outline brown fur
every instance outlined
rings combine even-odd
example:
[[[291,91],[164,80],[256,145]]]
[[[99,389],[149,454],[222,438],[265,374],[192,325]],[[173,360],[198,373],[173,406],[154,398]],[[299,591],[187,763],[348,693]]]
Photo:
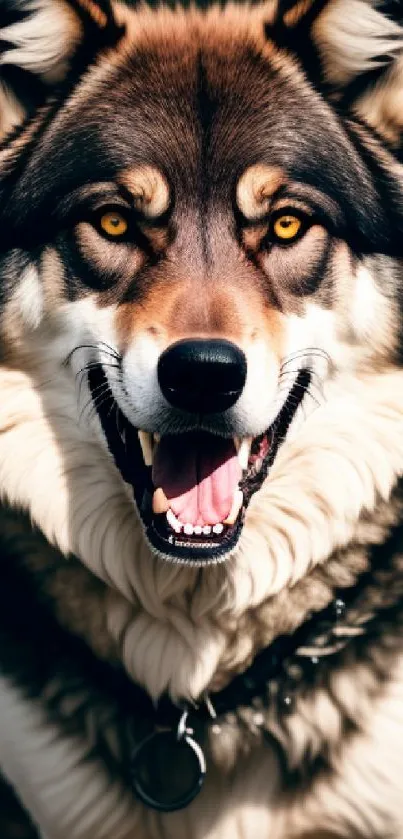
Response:
[[[79,0],[61,8],[62,37],[58,55],[45,66],[44,49],[32,59],[28,35],[19,58],[24,73],[32,65],[39,84],[29,121],[7,137],[0,153],[1,311],[0,508],[0,649],[0,759],[5,772],[45,839],[280,839],[403,839],[401,738],[403,729],[402,556],[403,393],[401,315],[402,164],[383,138],[399,143],[402,120],[390,104],[403,86],[394,21],[367,0],[358,0],[349,19],[344,0],[266,4],[251,8],[153,10]],[[301,410],[245,514],[241,539],[225,563],[203,567],[166,564],[148,545],[129,486],[107,449],[96,410],[108,394],[105,384],[89,394],[85,375],[97,351],[116,391],[116,431],[123,408],[133,426],[160,434],[154,357],[181,338],[233,340],[247,355],[252,384],[239,424],[202,431],[254,437],[273,428],[301,356],[312,376]],[[352,597],[327,657],[309,643],[270,681],[267,701],[255,700],[196,730],[208,758],[208,776],[200,796],[183,813],[157,814],[138,803],[126,778],[130,751],[153,726],[153,713],[138,714],[133,698],[133,681],[155,700],[162,695],[198,702],[244,672],[259,652],[282,635],[290,635],[337,596]],[[305,233],[288,248],[270,241],[272,214],[290,205],[306,219]],[[101,235],[98,216],[103,207],[117,204],[131,221],[130,235],[117,243]],[[392,63],[369,85],[360,77],[384,59],[376,52],[380,25]],[[359,55],[348,45],[354,19]],[[19,821],[10,802],[9,836]],[[66,79],[62,94],[51,79]],[[173,432],[170,414],[161,434]],[[23,103],[11,120],[23,121]]]

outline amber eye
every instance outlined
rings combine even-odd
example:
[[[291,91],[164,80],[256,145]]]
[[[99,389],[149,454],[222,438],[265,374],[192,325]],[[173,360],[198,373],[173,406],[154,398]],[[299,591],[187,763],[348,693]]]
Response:
[[[124,216],[120,213],[115,211],[110,211],[103,214],[100,219],[100,227],[105,233],[112,237],[122,237],[127,231],[128,227],[128,223]]]
[[[273,225],[273,231],[275,238],[284,242],[289,242],[296,238],[300,232],[302,227],[302,222],[300,218],[290,214],[284,214],[276,218]]]

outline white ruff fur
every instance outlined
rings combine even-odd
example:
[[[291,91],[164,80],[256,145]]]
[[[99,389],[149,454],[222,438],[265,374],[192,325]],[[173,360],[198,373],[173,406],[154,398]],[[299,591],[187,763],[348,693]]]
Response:
[[[335,547],[348,543],[363,510],[371,511],[380,498],[387,499],[397,475],[403,473],[403,373],[397,371],[358,380],[351,378],[328,386],[327,402],[313,413],[290,442],[279,452],[268,479],[250,503],[240,544],[227,564],[201,570],[166,564],[151,555],[129,493],[114,465],[98,443],[91,441],[77,422],[76,396],[68,373],[41,368],[40,383],[26,374],[2,369],[0,381],[2,400],[0,412],[0,483],[3,495],[10,503],[28,510],[33,521],[64,554],[75,553],[94,573],[112,587],[109,617],[109,630],[121,645],[121,655],[128,673],[156,696],[168,688],[173,695],[196,696],[207,686],[220,667],[241,667],[253,650],[253,637],[242,637],[227,650],[227,640],[235,621],[249,609],[257,610],[270,596],[304,576],[309,568],[325,559]]]

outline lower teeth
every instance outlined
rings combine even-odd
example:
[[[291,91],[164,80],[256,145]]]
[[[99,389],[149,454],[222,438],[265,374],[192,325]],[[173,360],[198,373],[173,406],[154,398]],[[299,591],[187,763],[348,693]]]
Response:
[[[184,524],[179,521],[171,509],[169,509],[166,514],[166,520],[169,527],[177,535],[182,533],[187,536],[211,536],[211,534],[220,535],[224,532],[224,524],[219,522],[214,525],[206,525],[202,526],[198,525],[194,526],[188,523]]]

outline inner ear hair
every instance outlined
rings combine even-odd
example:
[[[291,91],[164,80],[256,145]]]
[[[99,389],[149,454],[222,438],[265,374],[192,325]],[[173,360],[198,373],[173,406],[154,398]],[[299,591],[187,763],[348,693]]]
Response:
[[[400,145],[403,126],[403,17],[397,6],[372,0],[331,0],[315,23],[312,32],[312,39],[320,56],[323,76],[331,96],[345,111],[349,110],[356,113],[394,145]]]
[[[0,41],[2,48],[0,52],[0,140],[11,130],[22,122],[38,104],[42,103],[51,88],[61,82],[68,72],[71,60],[83,37],[83,27],[76,13],[65,0],[16,0],[2,0],[0,12]]]
[[[323,80],[320,56],[311,34],[316,21],[331,0],[278,0],[277,7],[271,21],[265,24],[265,35],[278,46],[297,56],[298,60],[311,82],[316,86],[320,86]]]
[[[398,3],[376,0],[278,0],[276,11],[270,23],[266,23],[266,35],[280,47],[294,54],[313,85],[346,112],[354,112],[376,129],[388,142],[398,147],[401,143],[403,128],[403,15]]]
[[[123,32],[123,28],[116,23],[109,0],[17,0],[0,0],[0,140],[4,137],[51,94],[57,86],[70,76],[74,64],[77,74],[79,66],[85,67],[97,51],[116,42]]]

